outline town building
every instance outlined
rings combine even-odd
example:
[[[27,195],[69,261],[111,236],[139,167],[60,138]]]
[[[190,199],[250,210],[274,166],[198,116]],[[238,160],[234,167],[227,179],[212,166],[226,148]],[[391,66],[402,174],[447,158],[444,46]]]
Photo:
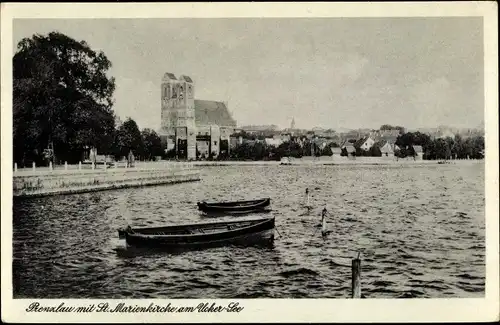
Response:
[[[423,158],[423,150],[422,146],[418,145],[414,145],[413,148],[413,149],[415,153],[415,160],[422,160]]]
[[[240,145],[242,145],[244,141],[243,142],[243,137],[240,135],[234,135],[234,134],[230,136],[230,149],[234,149]]]
[[[386,157],[395,155],[394,154],[394,144],[388,141],[384,140],[379,140],[381,141],[376,142],[376,144],[379,148],[381,153],[382,153],[382,156],[386,156]]]
[[[355,148],[353,143],[348,141],[345,141],[341,146],[341,150],[345,150],[348,155],[355,155],[356,151],[356,148]]]
[[[161,127],[159,131],[159,136],[172,140],[178,159],[194,160],[203,155],[207,156],[211,154],[215,157],[222,153],[229,154],[230,146],[230,136],[236,128],[236,122],[228,111],[227,103],[218,101],[200,100],[195,99],[195,86],[193,80],[188,76],[182,75],[178,78],[172,73],[164,73],[161,85]]]
[[[395,143],[397,139],[400,134],[400,130],[375,130],[377,131],[372,131],[369,136],[376,141],[381,141],[383,140],[391,142],[391,143]]]
[[[331,148],[332,152],[332,157],[340,157],[342,152],[342,149],[339,147],[333,147]]]
[[[360,149],[366,151],[370,150],[375,143],[375,141],[370,137],[364,137],[360,139],[359,139],[354,145],[355,148]]]
[[[247,133],[253,134],[267,132],[278,132],[279,134],[279,127],[276,125],[249,125],[245,126],[242,126],[239,128]]]
[[[283,143],[283,142],[280,138],[276,138],[275,137],[271,138],[265,138],[265,142],[268,146],[269,145],[277,147]]]

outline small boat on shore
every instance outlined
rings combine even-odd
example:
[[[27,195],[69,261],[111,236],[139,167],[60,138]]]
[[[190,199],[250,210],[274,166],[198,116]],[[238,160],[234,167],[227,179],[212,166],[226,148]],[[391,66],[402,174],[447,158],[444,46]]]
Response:
[[[204,212],[211,213],[246,213],[263,210],[266,207],[270,205],[270,198],[264,198],[260,199],[243,201],[221,202],[208,203],[206,202],[197,202],[198,209]]]
[[[275,217],[270,218],[265,218],[245,220],[206,223],[188,224],[172,226],[141,228],[128,228],[118,230],[119,238],[125,239],[128,246],[166,249],[177,250],[214,247],[228,245],[246,246],[250,245],[271,244],[274,240]]]

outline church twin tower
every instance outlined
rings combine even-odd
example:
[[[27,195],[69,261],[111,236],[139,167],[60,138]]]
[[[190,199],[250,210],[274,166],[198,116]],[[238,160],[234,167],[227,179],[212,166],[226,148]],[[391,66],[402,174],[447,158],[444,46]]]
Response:
[[[194,90],[194,83],[190,77],[182,75],[177,79],[173,73],[165,73],[162,80],[161,91],[161,134],[174,138],[177,150],[177,154],[181,156],[187,157],[187,159],[196,159],[196,136],[197,132],[196,128]]]

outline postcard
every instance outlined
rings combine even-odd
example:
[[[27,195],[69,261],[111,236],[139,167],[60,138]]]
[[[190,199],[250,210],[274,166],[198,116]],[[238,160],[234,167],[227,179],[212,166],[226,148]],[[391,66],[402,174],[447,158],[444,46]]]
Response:
[[[2,241],[2,320],[9,322],[303,322],[454,322],[499,320],[498,179],[498,19],[496,2],[363,3],[127,3],[5,4],[1,5]]]

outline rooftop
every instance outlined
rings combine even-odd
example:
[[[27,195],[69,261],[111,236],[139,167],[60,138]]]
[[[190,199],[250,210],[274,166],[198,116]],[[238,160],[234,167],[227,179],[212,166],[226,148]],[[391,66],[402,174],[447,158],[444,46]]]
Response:
[[[368,139],[370,137],[365,137],[367,136],[363,137],[358,140],[354,143],[354,147],[356,148],[360,148]]]
[[[348,143],[349,144],[345,144],[342,148],[345,148],[348,153],[355,152],[356,150],[354,146],[352,144]]]
[[[163,77],[163,80],[177,80],[177,79],[173,73],[166,72]]]
[[[226,104],[222,102],[205,100],[195,100],[195,119],[197,125],[214,125],[232,127],[236,127],[236,121],[232,117],[228,110]]]
[[[193,83],[192,79],[188,76],[182,75],[180,78],[180,79],[185,81],[189,83]]]

